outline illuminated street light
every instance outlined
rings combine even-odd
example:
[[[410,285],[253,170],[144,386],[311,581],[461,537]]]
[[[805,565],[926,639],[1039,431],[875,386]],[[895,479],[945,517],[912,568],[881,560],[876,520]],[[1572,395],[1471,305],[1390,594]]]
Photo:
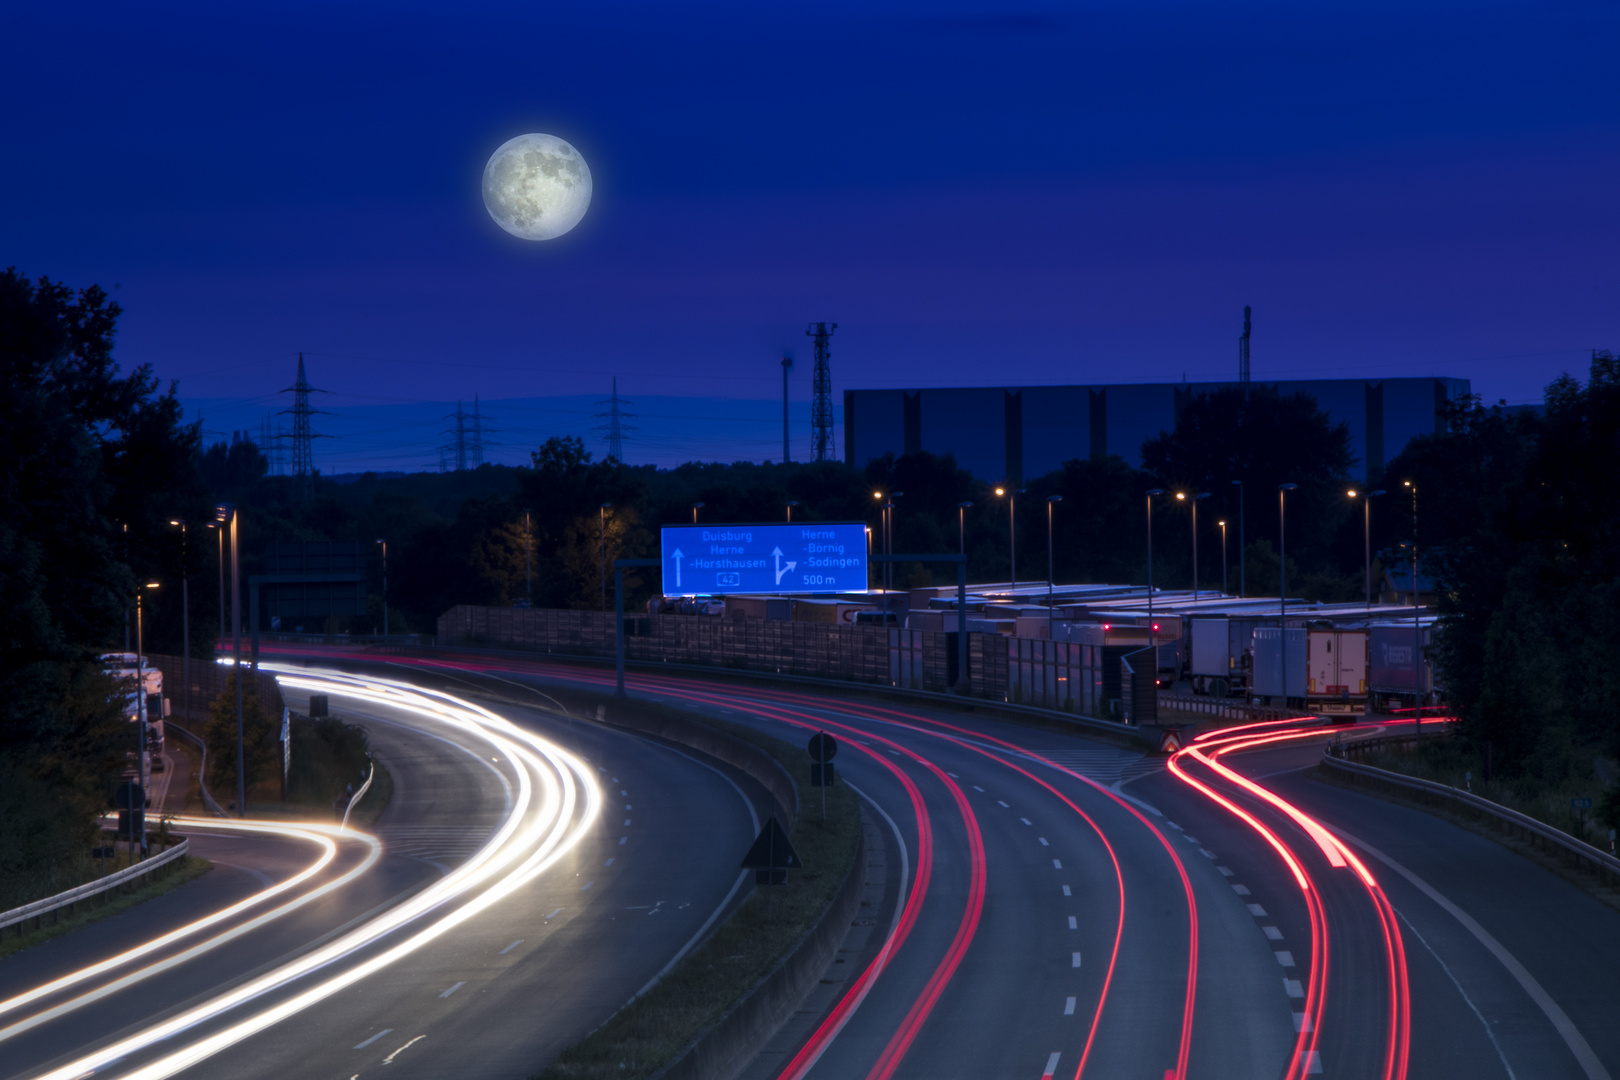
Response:
[[[1351,489],[1346,492],[1349,499],[1361,498],[1364,505],[1364,533],[1366,608],[1370,611],[1372,591],[1371,587],[1370,552],[1370,502],[1371,498],[1384,495],[1385,491],[1381,489],[1368,492]]]

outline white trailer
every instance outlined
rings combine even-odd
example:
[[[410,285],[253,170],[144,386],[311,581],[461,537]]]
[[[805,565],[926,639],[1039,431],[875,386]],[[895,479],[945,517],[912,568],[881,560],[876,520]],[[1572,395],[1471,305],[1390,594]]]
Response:
[[[1365,707],[1368,689],[1368,635],[1366,631],[1332,630],[1310,630],[1307,639],[1307,702],[1319,706],[1322,712],[1359,712]]]

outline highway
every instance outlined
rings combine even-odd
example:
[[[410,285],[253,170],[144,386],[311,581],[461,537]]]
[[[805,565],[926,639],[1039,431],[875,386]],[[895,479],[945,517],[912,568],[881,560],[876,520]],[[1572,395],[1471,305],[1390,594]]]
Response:
[[[539,1060],[569,1044],[636,993],[740,895],[737,855],[754,837],[762,793],[687,754],[591,724],[532,713],[522,720],[558,729],[555,743],[505,718],[532,712],[515,706],[496,711],[371,676],[287,673],[282,684],[295,706],[307,692],[329,692],[338,715],[364,722],[395,779],[395,797],[372,838],[327,825],[275,823],[246,840],[229,821],[185,821],[203,856],[218,857],[227,868],[98,925],[24,952],[0,964],[0,1050],[7,1075],[61,1077],[96,1074],[153,1077],[189,1071],[211,1076],[357,1075],[387,1062],[421,1076],[465,1076],[472,1047],[480,1076],[527,1076]]]
[[[838,774],[862,796],[869,833],[869,902],[821,987],[744,1073],[747,1080],[857,1077],[1368,1077],[1611,1077],[1620,1061],[1620,912],[1489,840],[1429,815],[1316,779],[1311,770],[1333,730],[1288,724],[1228,730],[1166,758],[953,707],[708,676],[635,673],[626,679],[632,704],[721,716],[799,743],[821,730],[839,739]],[[613,729],[612,675],[596,667],[507,657],[359,663],[350,657],[346,679],[407,683],[437,699],[449,694],[503,723],[504,755],[375,703],[346,702],[345,718],[364,720],[396,779],[395,803],[376,829],[383,855],[362,879],[232,947],[245,949],[148,980],[146,1017],[116,994],[95,1006],[114,1018],[87,1047],[65,1021],[43,1023],[13,1041],[32,1055],[20,1075],[78,1076],[96,1053],[280,968],[452,879],[507,820],[520,779],[511,739],[543,737],[581,790],[598,785],[602,811],[588,823],[571,818],[575,845],[492,903],[380,967],[365,967],[456,899],[332,961],[342,985],[245,1033],[235,1028],[331,980],[328,972],[282,980],[253,1000],[186,1027],[178,1042],[207,1047],[205,1075],[234,1078],[295,1075],[524,1076],[616,1009],[738,897],[736,859],[753,835],[764,794],[685,753]],[[106,1061],[119,1076],[168,1075],[202,1059],[156,1043]],[[317,854],[315,839],[275,838],[258,858],[288,874]],[[343,837],[321,881],[365,858],[363,841]],[[309,690],[295,671],[285,677],[290,698]]]

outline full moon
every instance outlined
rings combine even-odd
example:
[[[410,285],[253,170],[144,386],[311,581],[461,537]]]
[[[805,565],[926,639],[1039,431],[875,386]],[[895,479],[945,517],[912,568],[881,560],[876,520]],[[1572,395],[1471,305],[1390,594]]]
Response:
[[[580,153],[567,142],[549,134],[532,133],[518,136],[502,144],[491,156],[483,172],[482,189],[485,205],[494,221],[511,234],[527,240],[550,240],[571,231],[583,218],[592,199],[592,173]]]

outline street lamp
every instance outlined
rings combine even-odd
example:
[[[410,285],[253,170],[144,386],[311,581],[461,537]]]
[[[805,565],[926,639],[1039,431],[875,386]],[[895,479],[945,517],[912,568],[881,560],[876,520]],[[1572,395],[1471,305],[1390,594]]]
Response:
[[[1048,578],[1048,597],[1049,625],[1048,640],[1052,640],[1055,626],[1053,600],[1054,577],[1053,516],[1053,507],[1055,503],[1063,501],[1063,495],[1053,495],[1046,498],[1048,514],[1048,553],[1049,557]]]
[[[1350,489],[1346,495],[1352,499],[1361,498],[1364,505],[1364,535],[1366,606],[1369,612],[1371,604],[1370,538],[1370,502],[1371,498],[1384,495],[1385,491],[1381,489],[1367,492]]]
[[[150,767],[147,752],[147,737],[148,711],[146,687],[144,676],[143,599],[145,590],[154,590],[160,587],[159,582],[149,582],[137,591],[136,600],[137,708],[138,747],[137,768],[142,794],[142,811],[145,805],[145,795],[150,785]],[[144,826],[139,841],[142,859],[146,858],[147,850]],[[135,807],[130,806],[131,826],[132,832]],[[133,861],[134,836],[131,840],[131,860]]]
[[[997,497],[1006,497],[1008,501],[1009,521],[1009,567],[1010,585],[1015,589],[1017,584],[1016,571],[1016,549],[1015,516],[1015,495],[1025,493],[1026,488],[1010,489],[998,487],[993,490]]]
[[[786,519],[789,524],[792,520],[793,507],[800,505],[799,500],[788,500],[786,503]]]
[[[1288,703],[1287,659],[1286,592],[1285,498],[1287,492],[1298,489],[1296,484],[1284,483],[1279,486],[1279,532],[1280,616],[1280,659],[1283,703],[1285,710]]]
[[[182,706],[189,719],[190,713],[191,682],[190,673],[190,661],[191,645],[189,633],[188,524],[185,520],[172,519],[169,524],[173,527],[179,527],[182,533],[182,586],[183,662],[182,677],[185,685]]]
[[[532,533],[531,512],[525,511],[525,562],[526,584],[526,596],[532,607]]]
[[[1152,532],[1152,510],[1154,497],[1164,494],[1163,489],[1155,488],[1146,491],[1147,520],[1147,555],[1148,559],[1147,570],[1148,607],[1150,638],[1150,654],[1155,688],[1157,687],[1158,671],[1158,659],[1156,647],[1156,626],[1153,615],[1154,606]]]
[[[965,558],[965,510],[975,505],[970,501],[964,501],[957,504],[959,512],[959,536],[960,552]]]
[[[1226,521],[1223,519],[1216,521],[1221,533],[1222,567],[1222,591],[1223,597],[1228,595],[1228,583],[1227,538]]]
[[[1243,480],[1232,480],[1230,484],[1239,488],[1239,514],[1238,531],[1240,566],[1240,586],[1239,595],[1242,599],[1246,594],[1245,541],[1244,516],[1244,497]]]
[[[1412,498],[1412,598],[1414,625],[1414,709],[1415,733],[1421,739],[1422,675],[1422,643],[1418,580],[1418,488],[1411,480],[1405,480],[1402,485],[1410,490]]]
[[[706,506],[705,502],[699,501],[692,504],[693,521],[694,525],[698,523],[698,511],[702,508]]]
[[[217,652],[217,643],[219,638],[223,636],[227,625],[225,613],[224,592],[224,542],[225,530],[219,521],[212,521],[207,523],[206,527],[215,530],[218,537],[219,547],[218,564],[219,614],[215,648],[211,651],[211,655]]]
[[[606,608],[605,601],[605,510],[612,507],[611,502],[604,502],[599,505],[599,553],[601,596],[601,610],[605,612]]]
[[[1203,492],[1189,497],[1184,493],[1177,492],[1176,496],[1177,500],[1190,501],[1192,516],[1192,548],[1193,564],[1192,575],[1194,598],[1195,602],[1199,596],[1198,573],[1198,546],[1197,513],[1198,502],[1209,497],[1209,492]]]
[[[382,548],[382,593],[383,619],[383,638],[386,645],[389,635],[388,607],[387,596],[387,543],[385,539],[379,539],[374,542]]]
[[[216,521],[220,526],[222,537],[227,523],[230,532],[231,584],[231,619],[233,646],[237,729],[237,778],[238,794],[237,805],[239,817],[246,817],[243,699],[242,652],[240,606],[239,542],[239,510],[233,503],[221,503],[216,506]]]

